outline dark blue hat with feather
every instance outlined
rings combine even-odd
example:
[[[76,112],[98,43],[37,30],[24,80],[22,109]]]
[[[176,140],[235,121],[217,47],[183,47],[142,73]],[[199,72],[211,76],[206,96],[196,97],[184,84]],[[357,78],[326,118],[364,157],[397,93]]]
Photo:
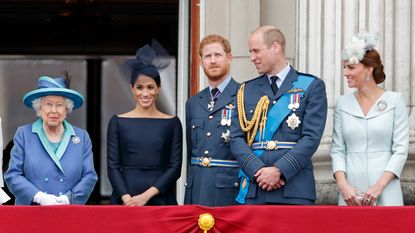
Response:
[[[147,44],[137,50],[136,55],[136,59],[129,60],[123,65],[123,69],[126,73],[130,73],[130,82],[133,86],[135,82],[140,75],[144,75],[154,79],[157,85],[160,86],[160,77],[159,70],[166,68],[170,63],[169,55],[159,42],[153,39],[151,45],[151,46]]]

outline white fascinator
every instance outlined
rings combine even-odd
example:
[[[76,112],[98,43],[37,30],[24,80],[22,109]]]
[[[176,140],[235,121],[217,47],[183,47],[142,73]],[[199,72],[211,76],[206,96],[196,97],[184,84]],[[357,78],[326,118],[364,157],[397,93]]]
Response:
[[[378,40],[378,34],[376,33],[372,33],[360,32],[357,36],[353,36],[350,43],[346,45],[346,46],[343,51],[342,55],[342,59],[343,61],[347,61],[351,64],[358,64],[363,59],[366,52],[369,51],[374,48]]]

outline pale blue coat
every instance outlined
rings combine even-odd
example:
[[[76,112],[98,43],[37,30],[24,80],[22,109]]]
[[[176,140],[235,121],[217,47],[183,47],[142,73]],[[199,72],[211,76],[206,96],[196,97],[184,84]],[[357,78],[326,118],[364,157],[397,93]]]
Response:
[[[386,170],[395,174],[396,178],[389,183],[377,200],[377,205],[393,205],[391,206],[403,205],[403,197],[399,179],[404,165],[407,158],[409,138],[409,131],[408,115],[406,109],[405,100],[402,94],[390,91],[386,91],[373,106],[365,117],[354,94],[348,94],[339,98],[336,105],[334,117],[334,124],[333,141],[331,151],[333,174],[339,171],[344,171],[348,182],[356,188],[363,192],[375,184]],[[339,195],[339,205],[345,205],[342,195]],[[384,103],[386,103],[386,108],[382,109],[382,104],[384,108]]]
[[[9,189],[16,197],[15,205],[30,205],[35,194],[40,191],[58,196],[63,195],[67,196],[71,204],[85,204],[91,193],[98,178],[94,169],[92,149],[91,142],[88,133],[84,130],[74,127],[64,120],[65,132],[61,142],[55,154],[48,145],[45,138],[39,135],[43,135],[42,120],[40,119],[34,123],[22,126],[18,128],[14,139],[14,146],[11,152],[11,157],[9,167],[4,176],[7,185]]]

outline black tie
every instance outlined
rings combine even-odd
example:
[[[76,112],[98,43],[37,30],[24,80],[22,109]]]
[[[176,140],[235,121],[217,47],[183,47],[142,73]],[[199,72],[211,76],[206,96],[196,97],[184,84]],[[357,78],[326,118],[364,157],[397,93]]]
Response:
[[[276,92],[277,94],[278,88],[276,81],[278,80],[278,76],[272,76],[271,79],[271,87],[274,94],[275,96]]]
[[[218,94],[219,90],[218,88],[213,88],[211,91],[211,96],[212,100],[216,102],[217,98],[220,93],[219,92]]]

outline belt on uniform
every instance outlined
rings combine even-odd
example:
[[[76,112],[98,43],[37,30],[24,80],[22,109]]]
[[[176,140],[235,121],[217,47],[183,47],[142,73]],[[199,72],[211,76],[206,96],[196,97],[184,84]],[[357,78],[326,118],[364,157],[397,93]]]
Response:
[[[198,165],[202,167],[210,167],[214,166],[219,167],[239,167],[239,165],[237,161],[233,160],[225,160],[215,159],[208,157],[191,157],[191,164],[194,165]]]
[[[290,149],[294,147],[295,144],[296,146],[296,142],[279,141],[275,140],[276,141],[266,141],[254,143],[251,145],[251,149],[258,150],[271,150],[286,149]]]

